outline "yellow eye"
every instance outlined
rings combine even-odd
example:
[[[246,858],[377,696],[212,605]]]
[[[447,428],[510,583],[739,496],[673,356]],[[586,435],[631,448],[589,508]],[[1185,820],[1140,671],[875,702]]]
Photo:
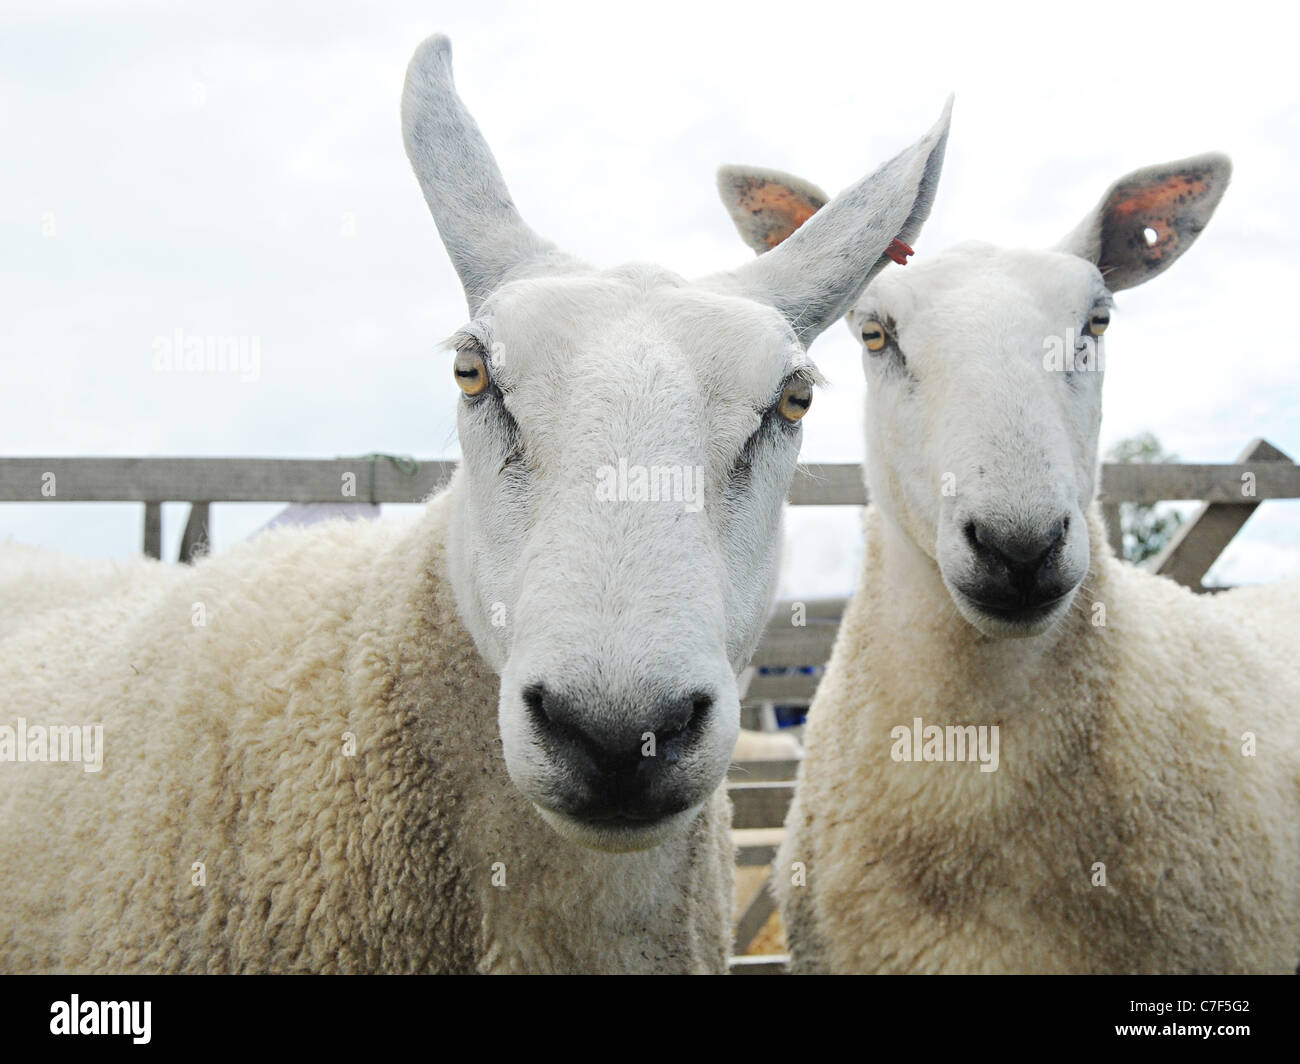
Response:
[[[1088,330],[1091,335],[1096,336],[1101,336],[1106,330],[1110,322],[1110,315],[1108,310],[1094,310],[1090,315],[1088,325]]]
[[[454,375],[457,385],[466,395],[473,396],[480,394],[488,387],[489,380],[486,364],[480,352],[471,348],[457,351],[454,366]]]
[[[865,323],[862,329],[861,335],[863,343],[869,351],[881,351],[887,344],[887,334],[883,324],[878,321],[872,320]]]
[[[793,423],[798,421],[804,417],[810,408],[812,400],[812,389],[808,382],[799,377],[795,377],[786,384],[778,403],[778,412],[786,420]]]

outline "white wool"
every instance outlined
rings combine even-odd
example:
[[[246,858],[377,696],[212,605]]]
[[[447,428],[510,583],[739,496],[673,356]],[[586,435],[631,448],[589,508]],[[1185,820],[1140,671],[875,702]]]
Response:
[[[939,577],[906,557],[912,549],[886,516],[869,507],[864,568],[809,716],[804,761],[775,875],[797,971],[914,972],[1292,972],[1300,959],[1300,662],[1283,636],[1300,626],[1300,583],[1201,596],[1113,558],[1095,511],[1090,522],[1093,563],[1083,602],[1048,637],[990,641],[957,614]],[[998,726],[1000,767],[986,774],[975,763],[895,762],[893,730],[920,718],[928,725]],[[1093,625],[1095,603],[1105,606],[1105,626]],[[806,885],[791,885],[797,862]]]
[[[458,620],[445,572],[445,528],[451,497],[433,499],[421,523],[341,521],[268,533],[190,568],[137,562],[108,574],[131,573],[131,588],[41,613],[0,641],[0,686],[6,693],[4,724],[103,724],[103,771],[50,763],[0,763],[0,969],[15,972],[467,971],[710,972],[724,971],[730,932],[732,850],[729,801],[720,789],[681,840],[629,855],[596,852],[556,836],[506,777],[497,725],[498,685]],[[79,564],[22,550],[31,579],[66,587],[82,569]],[[206,623],[192,624],[197,603]]]

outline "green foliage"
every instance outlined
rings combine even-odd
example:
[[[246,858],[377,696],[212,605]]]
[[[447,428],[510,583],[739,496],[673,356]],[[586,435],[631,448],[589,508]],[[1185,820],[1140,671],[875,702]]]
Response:
[[[1135,563],[1157,554],[1165,547],[1182,523],[1183,517],[1178,510],[1163,504],[1121,503],[1119,507],[1123,541],[1123,555],[1126,560]],[[1107,460],[1116,463],[1143,462],[1177,462],[1177,455],[1164,452],[1157,438],[1148,432],[1117,442],[1107,454]]]

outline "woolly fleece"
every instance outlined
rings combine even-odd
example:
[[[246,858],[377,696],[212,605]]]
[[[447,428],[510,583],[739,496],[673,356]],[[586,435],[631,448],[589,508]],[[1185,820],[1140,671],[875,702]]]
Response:
[[[933,564],[904,558],[905,549],[920,553],[873,507],[865,513],[866,549],[858,591],[851,600],[809,718],[805,755],[775,878],[798,972],[1294,972],[1300,955],[1300,653],[1300,587],[1295,583],[1203,596],[1114,559],[1095,507],[1089,517],[1093,567],[1079,600],[1056,631],[1029,640],[989,640],[958,616]],[[919,717],[927,724],[998,724],[1001,767],[985,774],[977,764],[894,762],[890,730]],[[806,886],[791,886],[793,861],[806,865]],[[1243,756],[1243,734],[1256,735],[1257,756]],[[1096,862],[1104,863],[1107,886],[1094,886]],[[1105,605],[1105,626],[1095,625],[1095,604]]]
[[[0,573],[23,571],[59,590],[57,605],[28,613],[26,625],[4,624],[0,646],[1,723],[104,725],[103,771],[88,774],[77,764],[0,762],[0,970],[17,972],[721,972],[726,966],[731,928],[732,848],[729,801],[721,788],[685,834],[650,851],[614,855],[584,849],[554,834],[506,776],[497,725],[498,684],[458,620],[445,566],[444,544],[454,482],[416,521],[339,522],[269,532],[190,568],[148,562],[90,567],[12,547]],[[32,582],[0,579],[0,617],[32,605]],[[67,593],[82,572],[90,573],[84,598]],[[355,756],[344,753],[347,734],[355,736]],[[192,884],[202,861],[206,886]],[[192,623],[202,602],[206,624]]]

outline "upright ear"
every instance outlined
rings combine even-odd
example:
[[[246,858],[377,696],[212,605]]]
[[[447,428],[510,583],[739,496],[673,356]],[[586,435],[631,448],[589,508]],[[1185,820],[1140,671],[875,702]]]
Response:
[[[452,263],[461,279],[471,314],[476,314],[482,304],[511,274],[557,256],[554,245],[540,237],[520,217],[485,139],[457,94],[453,85],[450,42],[444,35],[435,35],[419,45],[408,67],[401,108],[405,148]]]
[[[1134,287],[1162,273],[1192,245],[1213,214],[1229,182],[1232,168],[1227,155],[1210,153],[1137,170],[1116,182],[1084,221],[1055,247],[1096,263],[1111,291]]]
[[[743,240],[759,254],[768,251],[784,241],[831,198],[817,186],[787,173],[754,166],[726,165],[718,169],[717,182],[720,196]]]
[[[760,174],[763,185],[749,209],[756,225],[751,234],[738,218],[737,223],[750,246],[769,251],[726,277],[730,287],[781,311],[805,346],[849,310],[872,277],[893,257],[884,254],[896,239],[909,244],[919,232],[932,207],[946,147],[952,102],[950,97],[938,122],[925,137],[871,174],[837,195],[800,225],[793,220],[823,194],[813,186],[768,172],[727,168],[719,177],[725,201],[727,174]],[[799,226],[786,239],[779,233],[786,221]],[[728,201],[734,219],[738,210]]]

